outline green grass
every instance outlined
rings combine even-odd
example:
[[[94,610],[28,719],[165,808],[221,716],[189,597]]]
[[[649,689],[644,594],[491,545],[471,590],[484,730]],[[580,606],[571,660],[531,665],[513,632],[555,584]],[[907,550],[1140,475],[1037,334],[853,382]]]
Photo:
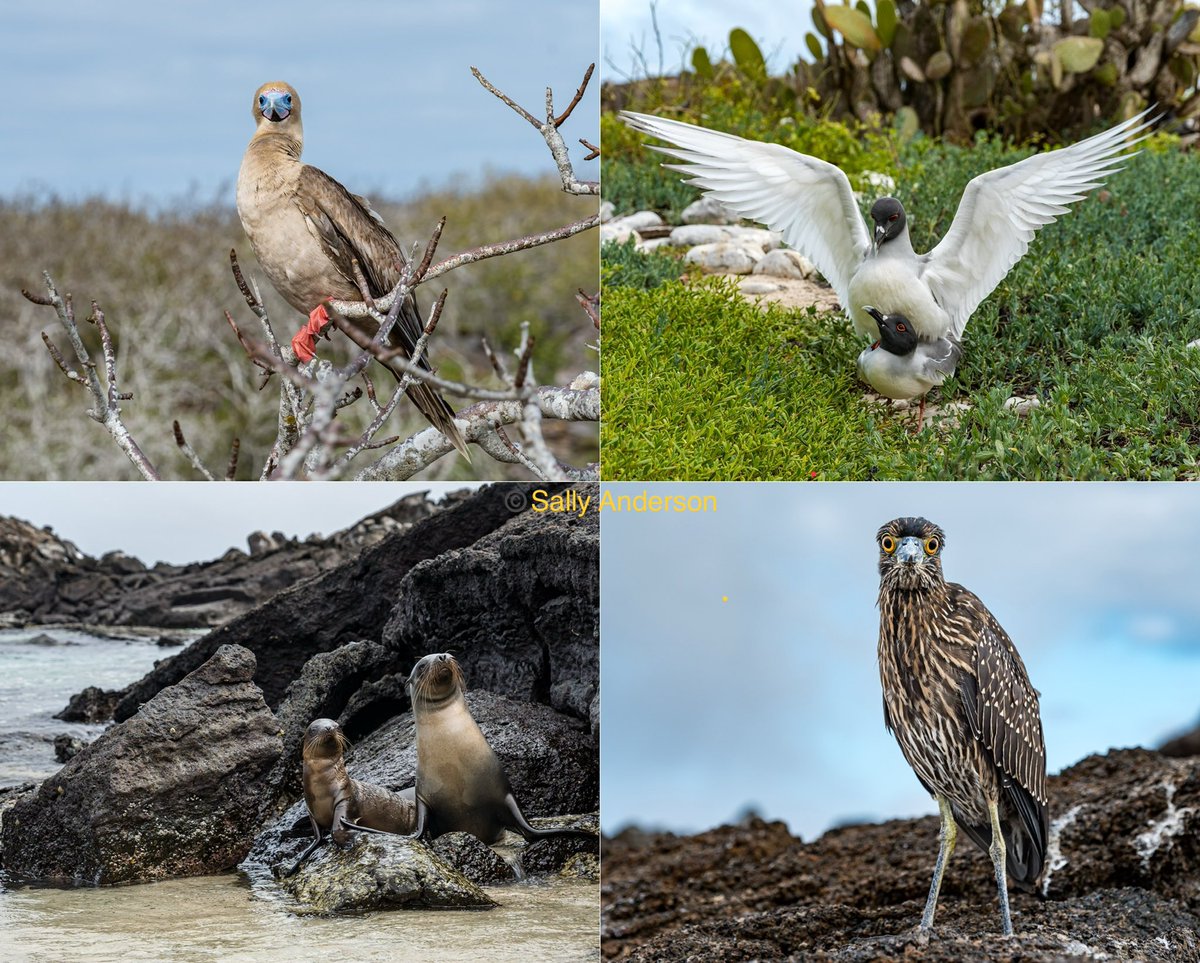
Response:
[[[1191,212],[1200,209],[1200,158],[1162,148],[1135,157],[1107,184],[1111,197],[1091,196],[1037,236],[1028,254],[978,309],[966,329],[965,357],[956,376],[932,394],[930,399],[970,403],[958,426],[911,436],[903,416],[868,400],[854,373],[860,347],[844,316],[758,307],[741,299],[729,282],[712,278],[684,285],[659,254],[649,257],[609,244],[604,251],[605,315],[605,417],[602,429],[602,468],[605,479],[1181,479],[1200,474],[1200,350],[1185,347],[1200,336],[1200,227]],[[914,247],[926,251],[949,226],[963,188],[973,175],[1028,154],[983,139],[968,150],[920,140],[901,151],[897,194],[909,210]],[[1023,419],[1002,407],[1013,393],[1037,394],[1042,406]]]

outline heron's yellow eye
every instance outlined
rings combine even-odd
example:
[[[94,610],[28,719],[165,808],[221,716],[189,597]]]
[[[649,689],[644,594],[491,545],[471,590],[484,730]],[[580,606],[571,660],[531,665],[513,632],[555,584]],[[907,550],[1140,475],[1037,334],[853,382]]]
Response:
[[[924,545],[925,552],[929,555],[936,555],[941,546],[940,540],[936,537],[930,537],[925,540]]]
[[[890,535],[886,535],[881,538],[880,545],[884,552],[890,555],[894,552],[897,546],[896,540]]]

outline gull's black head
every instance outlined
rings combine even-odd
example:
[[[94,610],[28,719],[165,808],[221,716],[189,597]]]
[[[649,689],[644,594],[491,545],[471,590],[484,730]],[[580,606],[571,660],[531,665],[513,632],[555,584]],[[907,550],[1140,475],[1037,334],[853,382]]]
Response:
[[[900,356],[908,355],[914,351],[918,342],[917,335],[907,317],[901,314],[885,315],[875,307],[867,305],[863,309],[875,320],[880,332],[879,346],[890,353]]]
[[[875,225],[873,237],[873,246],[877,249],[883,244],[902,234],[906,227],[906,215],[902,204],[896,199],[892,197],[883,197],[876,201],[871,210],[871,217]]]
[[[876,537],[879,548],[879,569],[882,589],[927,589],[944,583],[940,559],[945,540],[944,533],[940,527],[922,517],[902,517],[890,521],[880,528]]]

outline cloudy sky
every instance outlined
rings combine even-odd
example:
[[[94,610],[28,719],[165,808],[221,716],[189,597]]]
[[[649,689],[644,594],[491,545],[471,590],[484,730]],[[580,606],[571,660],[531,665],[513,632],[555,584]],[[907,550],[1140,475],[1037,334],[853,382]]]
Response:
[[[693,832],[731,820],[749,805],[809,838],[849,817],[884,818],[936,812],[884,727],[875,651],[878,629],[875,531],[898,515],[925,515],[945,528],[944,572],[979,595],[1011,634],[1040,692],[1050,772],[1113,746],[1153,745],[1200,718],[1200,593],[1196,592],[1194,560],[1200,540],[1200,494],[1194,486],[1167,484],[802,484],[612,485],[615,491],[711,492],[718,497],[718,511],[707,515],[605,514],[602,519],[603,821],[609,832],[631,823]]]
[[[41,526],[48,525],[87,554],[96,556],[118,549],[149,564],[159,561],[181,563],[214,559],[232,547],[246,550],[246,536],[258,529],[303,538],[314,533],[329,534],[343,528],[413,492],[428,491],[439,500],[447,491],[477,487],[479,483],[377,483],[344,481],[317,483],[219,483],[179,482],[148,483],[128,482],[0,482],[0,513]]]
[[[620,80],[664,73],[668,75],[676,73],[681,65],[690,66],[690,50],[698,45],[705,46],[714,61],[727,51],[729,34],[735,26],[746,30],[759,45],[773,73],[778,73],[796,61],[805,49],[804,34],[813,30],[810,3],[791,4],[777,3],[732,4],[725,0],[660,0],[652,5],[649,0],[603,0],[601,16],[601,51],[607,77]]]
[[[112,197],[162,202],[194,193],[198,200],[232,199],[232,188],[244,148],[253,130],[250,101],[257,86],[269,80],[284,79],[300,90],[304,105],[305,159],[361,192],[402,198],[424,186],[468,182],[486,169],[529,174],[554,173],[547,148],[535,130],[479,86],[468,70],[472,65],[536,116],[550,85],[558,105],[565,106],[597,52],[598,4],[529,0],[520,4],[473,0],[389,4],[360,0],[331,3],[309,0],[255,6],[223,0],[174,3],[128,0],[115,4],[63,0],[52,4],[5,4],[0,42],[6,64],[0,108],[0,198],[19,192],[53,193],[70,198],[97,193]],[[576,139],[597,137],[598,87],[593,80],[590,96],[563,129],[575,160],[583,156]],[[596,167],[579,163],[576,173],[594,178]]]

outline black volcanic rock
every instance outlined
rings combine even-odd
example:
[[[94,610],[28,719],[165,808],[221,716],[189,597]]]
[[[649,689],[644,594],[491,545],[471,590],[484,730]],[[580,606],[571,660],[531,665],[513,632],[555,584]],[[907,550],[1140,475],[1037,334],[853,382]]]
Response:
[[[785,960],[1059,961],[1064,959],[1182,961],[1200,959],[1200,759],[1174,760],[1143,750],[1124,750],[1087,758],[1049,781],[1051,834],[1043,894],[1010,889],[1015,937],[1002,940],[989,859],[968,842],[958,847],[945,875],[934,933],[925,945],[914,939],[937,852],[938,819],[932,817],[838,828],[808,844],[790,835],[783,823],[752,819],[692,836],[626,830],[603,845],[603,958],[610,960]]]
[[[383,643],[397,650],[406,669],[432,650],[428,639],[437,638],[442,651],[451,651],[462,666],[470,688],[481,688],[516,699],[542,702],[582,719],[590,720],[599,687],[599,513],[594,511],[582,516],[570,513],[534,513],[531,509],[462,550],[414,566],[401,583],[396,608],[383,631]],[[577,486],[583,493],[596,496],[596,486]]]
[[[139,560],[114,550],[95,560],[50,531],[13,518],[0,517],[0,613],[20,613],[20,624],[81,623],[109,626],[151,626],[175,629],[222,625],[292,585],[334,567],[384,539],[463,499],[460,493],[451,494],[441,505],[428,500],[426,493],[417,492],[331,536],[298,541],[253,532],[248,538],[252,554],[233,549],[214,561],[185,565],[159,564],[149,569]]]
[[[0,837],[3,867],[12,878],[23,881],[86,884],[126,883],[216,873],[233,867],[246,855],[270,798],[265,779],[282,751],[277,722],[253,682],[254,655],[242,647],[224,646],[201,667],[148,702],[134,718],[112,728],[80,751],[34,794],[19,801],[5,815]]]
[[[115,710],[114,718],[121,721],[136,712],[138,705],[206,660],[222,644],[243,645],[260,656],[256,680],[270,706],[278,706],[288,687],[311,657],[354,640],[378,638],[394,604],[394,589],[413,566],[422,561],[467,546],[500,527],[514,513],[504,499],[506,486],[493,486],[478,491],[400,531],[389,534],[364,549],[352,553],[330,571],[295,584],[200,639],[180,653],[160,662],[151,673],[127,689]]]

